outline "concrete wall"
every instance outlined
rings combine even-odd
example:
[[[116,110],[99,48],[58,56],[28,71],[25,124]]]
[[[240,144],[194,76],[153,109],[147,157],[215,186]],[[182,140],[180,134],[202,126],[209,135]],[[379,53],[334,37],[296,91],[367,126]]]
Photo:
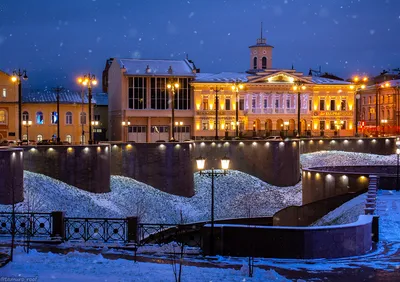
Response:
[[[290,186],[296,184],[300,179],[300,165],[298,141],[215,141],[198,141],[193,144],[192,156],[193,166],[197,171],[195,159],[200,156],[206,158],[206,169],[217,168],[221,168],[220,160],[225,156],[230,157],[230,168],[234,170],[238,170],[254,176],[264,181],[277,186]]]
[[[120,175],[132,178],[150,185],[162,191],[177,195],[189,197],[194,195],[194,188],[193,163],[191,160],[191,143],[134,143],[130,144],[124,143],[113,143],[111,146],[111,175]]]
[[[4,147],[0,147],[0,204],[8,205],[13,203],[13,202],[17,203],[23,201],[24,197],[23,196],[23,149]]]
[[[342,138],[333,138],[325,139],[321,138],[303,139],[300,142],[300,152],[301,154],[314,152],[326,150],[328,151],[333,150],[337,150],[349,152],[355,152],[375,154],[383,155],[387,155],[394,154],[396,148],[395,144],[396,138],[354,138],[350,137],[346,139]]]
[[[343,204],[364,192],[365,191],[360,191],[356,193],[349,193],[332,197],[314,202],[305,205],[299,206],[290,206],[283,209],[275,213],[273,217],[273,226],[308,226]]]
[[[110,191],[110,146],[105,144],[99,145],[75,146],[25,146],[20,148],[24,148],[24,169],[36,173],[40,173],[59,180],[86,191],[97,193],[104,193]]]
[[[275,258],[334,258],[363,255],[371,249],[372,245],[372,216],[361,215],[358,221],[352,224],[324,227],[281,227],[259,226],[237,225],[223,225],[219,224],[215,225],[214,250],[217,255],[230,256],[247,256]],[[203,254],[208,255],[210,252],[210,225],[206,225],[202,230],[203,246],[202,245]]]
[[[338,171],[332,171],[327,168],[309,168],[303,169],[302,184],[302,201],[303,205],[320,200],[339,195],[366,190],[368,187],[369,182],[368,173],[358,172],[350,173]]]

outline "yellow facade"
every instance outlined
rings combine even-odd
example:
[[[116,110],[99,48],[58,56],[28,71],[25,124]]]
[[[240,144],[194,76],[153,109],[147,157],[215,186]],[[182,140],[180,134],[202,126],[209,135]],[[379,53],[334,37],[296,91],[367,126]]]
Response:
[[[33,122],[30,127],[22,126],[22,139],[26,141],[28,132],[29,140],[39,141],[49,139],[57,135],[57,124],[52,124],[51,119],[52,113],[57,111],[56,101],[44,102],[36,103],[22,103],[22,120]],[[11,81],[11,76],[5,73],[0,71],[0,140],[18,140],[18,126],[19,122],[18,115],[18,84]],[[82,111],[82,104],[78,103],[60,103],[60,140],[77,144],[81,143],[82,127],[80,120],[80,115]],[[86,116],[86,125],[82,128],[85,132],[84,142],[89,139],[88,130],[88,104],[83,104],[83,111]],[[38,122],[38,116],[42,113],[44,123]],[[67,122],[67,112],[69,117],[69,122]]]

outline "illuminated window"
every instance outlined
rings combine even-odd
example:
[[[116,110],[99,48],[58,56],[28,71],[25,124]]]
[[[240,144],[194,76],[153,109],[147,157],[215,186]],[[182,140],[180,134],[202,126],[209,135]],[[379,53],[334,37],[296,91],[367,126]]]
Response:
[[[37,142],[39,142],[43,140],[43,136],[40,134],[38,135],[37,136]]]
[[[209,128],[209,123],[207,122],[203,122],[202,125],[202,130],[208,130]]]
[[[44,117],[42,112],[40,111],[36,113],[36,123],[39,124],[44,124]]]
[[[209,108],[208,97],[203,97],[203,110],[209,110]]]
[[[3,88],[2,95],[2,97],[6,98],[5,97],[7,96],[7,92],[6,88]]]
[[[57,124],[58,122],[58,113],[54,111],[52,112],[51,113],[51,124]]]
[[[72,143],[72,136],[70,135],[66,135],[66,140],[68,143]]]
[[[4,110],[0,110],[0,124],[5,124],[6,122],[6,111]]]

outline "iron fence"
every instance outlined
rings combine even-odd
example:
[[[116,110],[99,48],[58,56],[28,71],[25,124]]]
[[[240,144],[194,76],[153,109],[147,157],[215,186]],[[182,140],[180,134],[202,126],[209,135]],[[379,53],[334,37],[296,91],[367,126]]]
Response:
[[[28,235],[32,237],[50,237],[52,230],[52,213],[14,213],[15,221],[15,236],[24,236]],[[0,236],[10,236],[12,233],[13,217],[13,213],[9,212],[2,212],[0,215]]]
[[[115,218],[111,219],[103,218],[64,218],[65,228],[65,240],[68,241],[74,240],[81,241],[79,240],[88,241],[116,242],[127,242],[127,220],[123,218]]]

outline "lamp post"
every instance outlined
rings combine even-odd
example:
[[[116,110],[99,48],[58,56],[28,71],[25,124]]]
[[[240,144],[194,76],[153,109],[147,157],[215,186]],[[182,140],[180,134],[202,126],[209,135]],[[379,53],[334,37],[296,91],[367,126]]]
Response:
[[[87,75],[86,73],[83,77],[78,79],[78,83],[82,84],[83,86],[87,86],[88,88],[88,99],[89,107],[88,111],[89,129],[89,144],[92,144],[92,128],[91,119],[92,121],[91,112],[92,108],[91,110],[92,104],[91,106],[92,94],[92,86],[94,86],[98,83],[95,77],[96,76],[89,73]]]
[[[218,140],[218,116],[219,104],[219,100],[218,93],[224,89],[217,86],[214,88],[210,88],[212,89],[210,90],[215,92],[215,140]]]
[[[123,136],[124,134],[123,138],[124,142],[127,142],[128,140],[128,128],[130,125],[130,121],[122,121],[122,124],[121,122],[124,131],[123,132]]]
[[[361,97],[360,92],[361,90],[365,89],[366,85],[364,84],[368,81],[368,77],[364,76],[363,78],[356,76],[354,78],[353,76],[353,81],[354,85],[350,85],[350,89],[355,89],[355,96],[356,100],[355,109],[355,136],[358,136],[358,122],[359,108],[359,101]]]
[[[300,98],[301,90],[303,90],[303,92],[306,88],[305,84],[302,81],[298,80],[294,82],[293,90],[296,91],[297,91],[298,96],[297,103],[298,112],[297,115],[297,137],[300,137],[301,133],[301,125],[300,121],[301,109],[301,96]]]
[[[175,90],[179,88],[180,84],[179,86],[178,80],[174,82],[171,78],[169,82],[167,85],[167,87],[170,91],[170,103],[172,112],[171,113],[171,125],[172,131],[171,135],[170,142],[175,142],[175,137],[174,116],[174,112],[175,104],[174,100],[175,94]]]
[[[60,117],[60,108],[59,110],[60,104],[60,96],[59,94],[63,88],[59,86],[53,89],[56,93],[57,112],[57,144],[60,144],[60,121],[59,123]]]
[[[399,191],[400,190],[399,185],[399,172],[400,156],[400,139],[398,138],[397,138],[396,142],[397,150],[396,148],[397,160],[397,169],[396,174],[397,172],[396,183],[396,191]]]
[[[200,156],[200,157],[196,158],[196,162],[198,170],[200,171],[200,175],[204,175],[210,177],[211,177],[211,222],[210,243],[210,255],[214,255],[214,178],[217,177],[226,175],[229,168],[230,159],[224,156],[221,160],[221,167],[223,171],[219,172],[215,171],[214,167],[211,168],[211,171],[204,171],[205,165],[205,161],[206,159]]]
[[[93,144],[96,144],[96,141],[94,137],[95,137],[94,133],[94,129],[99,125],[99,121],[91,121],[91,124],[93,128],[90,134],[92,135],[91,138],[93,140]]]
[[[18,73],[15,69],[11,77],[11,81],[15,83],[17,82],[18,84],[18,125],[19,123],[18,130],[18,136],[19,140],[22,140],[22,91],[21,78],[26,81],[28,78],[27,73],[26,75],[26,70],[20,71],[22,70],[18,69]]]
[[[28,130],[31,125],[32,125],[32,121],[28,120],[30,121],[24,121],[26,120],[22,121],[22,125],[25,127],[26,127],[27,143],[28,146],[29,144],[29,132]]]
[[[233,82],[232,89],[236,94],[236,98],[235,113],[235,122],[236,126],[235,128],[236,134],[236,138],[240,137],[239,136],[239,131],[238,127],[239,121],[239,100],[238,95],[239,89],[243,89],[244,86],[243,85],[240,81],[241,80],[237,80]]]

